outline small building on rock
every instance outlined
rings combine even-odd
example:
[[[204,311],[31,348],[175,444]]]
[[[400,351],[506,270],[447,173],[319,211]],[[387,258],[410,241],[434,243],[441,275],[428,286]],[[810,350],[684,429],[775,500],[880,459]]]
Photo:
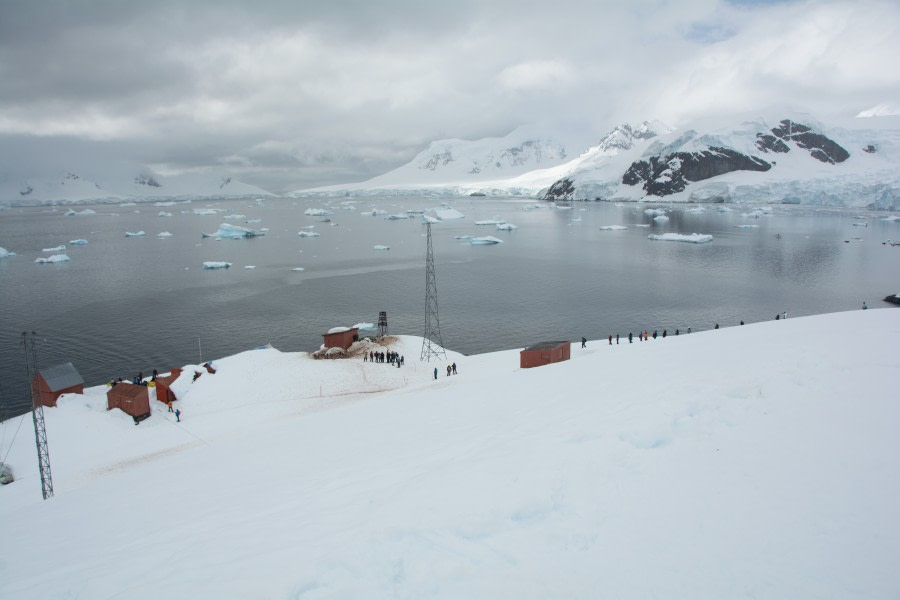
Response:
[[[110,388],[107,394],[107,409],[111,410],[117,407],[134,418],[136,422],[150,415],[150,405],[149,390],[147,386],[128,383],[124,382],[120,382]]]
[[[346,350],[355,342],[359,340],[359,328],[336,327],[331,329],[323,335],[323,344],[325,348],[331,348],[338,347]]]
[[[563,361],[570,359],[570,341],[549,341],[539,343],[523,349],[520,353],[520,368],[530,368]]]
[[[66,393],[73,393],[82,394],[84,389],[84,381],[71,362],[69,362],[38,370],[32,381],[32,390],[36,399],[45,406],[55,407],[59,396]]]

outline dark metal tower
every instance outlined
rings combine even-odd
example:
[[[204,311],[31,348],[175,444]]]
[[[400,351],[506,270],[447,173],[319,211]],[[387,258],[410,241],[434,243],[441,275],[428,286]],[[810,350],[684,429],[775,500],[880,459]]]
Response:
[[[382,338],[388,335],[387,315],[385,311],[380,311],[378,321],[378,338]]]
[[[446,361],[446,355],[441,337],[438,313],[437,293],[432,243],[431,223],[427,223],[426,282],[426,296],[425,329],[420,359],[429,362],[432,356],[436,358],[442,357]]]
[[[32,399],[32,411],[40,473],[43,499],[47,499],[53,496],[53,488],[46,431],[40,385],[34,383],[34,378],[37,371],[37,364],[35,342],[36,332],[22,332],[22,343],[26,356],[26,366]]]

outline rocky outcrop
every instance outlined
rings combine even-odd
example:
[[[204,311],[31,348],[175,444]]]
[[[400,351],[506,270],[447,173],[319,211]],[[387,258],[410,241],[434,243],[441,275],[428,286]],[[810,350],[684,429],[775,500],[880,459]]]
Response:
[[[135,184],[139,185],[143,185],[151,187],[161,187],[160,183],[150,175],[141,174],[135,177],[134,180]]]
[[[803,124],[794,122],[789,119],[785,119],[780,122],[779,126],[770,130],[773,134],[782,140],[794,141],[800,148],[808,150],[811,156],[823,162],[834,164],[842,162],[848,159],[850,155],[848,151],[829,138],[821,134],[813,132],[810,127]]]
[[[871,154],[877,152],[877,147],[871,144],[870,144],[861,149],[865,152]]]
[[[758,149],[763,152],[786,153],[791,149],[780,139],[770,134],[766,134],[758,133],[755,144]]]
[[[557,201],[572,200],[575,190],[574,184],[568,177],[557,181],[553,184],[542,197],[545,200]]]
[[[708,150],[697,152],[677,152],[663,156],[653,156],[648,159],[634,162],[622,177],[622,183],[628,185],[641,185],[648,195],[664,196],[683,191],[688,183],[705,180],[727,173],[740,170],[759,171],[766,171],[771,168],[771,164],[757,157],[749,156],[728,148],[710,146]]]

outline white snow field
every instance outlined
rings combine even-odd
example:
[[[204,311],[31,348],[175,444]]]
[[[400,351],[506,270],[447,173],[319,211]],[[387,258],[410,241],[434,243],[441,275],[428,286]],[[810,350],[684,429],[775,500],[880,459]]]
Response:
[[[885,308],[766,322],[641,342],[573,344],[571,361],[521,371],[518,349],[468,357],[449,352],[446,362],[420,363],[421,338],[400,336],[389,348],[405,356],[403,368],[356,358],[315,361],[309,355],[262,348],[212,362],[217,373],[179,379],[181,422],[154,400],[152,416],[138,426],[119,410],[105,411],[104,386],[61,398],[58,407],[45,409],[55,496],[42,502],[34,441],[26,421],[7,456],[17,481],[0,488],[3,598],[269,598],[527,598],[777,598],[804,599],[897,598],[900,593],[900,392],[896,341],[900,335],[900,310]],[[447,377],[446,365],[455,361],[460,374]]]

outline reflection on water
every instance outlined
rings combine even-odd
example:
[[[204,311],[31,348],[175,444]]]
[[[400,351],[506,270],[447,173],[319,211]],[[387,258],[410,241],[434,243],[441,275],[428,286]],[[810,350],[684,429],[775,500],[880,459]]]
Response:
[[[439,201],[419,198],[391,198],[346,205],[335,199],[330,223],[302,215],[305,208],[322,206],[326,200],[269,200],[263,207],[247,201],[200,202],[167,208],[174,217],[159,217],[156,207],[96,206],[97,216],[75,218],[34,209],[0,211],[0,245],[19,254],[0,262],[0,304],[5,308],[0,327],[0,398],[6,407],[27,405],[24,357],[17,343],[21,330],[36,330],[43,339],[38,360],[42,367],[71,359],[89,384],[200,360],[235,353],[268,342],[285,351],[317,350],[323,332],[334,326],[377,321],[378,311],[387,310],[390,333],[421,335],[424,325],[424,228],[418,217],[395,221],[359,214],[375,207],[392,214],[435,206]],[[446,346],[468,354],[523,346],[545,339],[599,339],[642,329],[699,330],[769,319],[783,310],[794,316],[859,308],[864,299],[872,306],[900,286],[900,249],[882,245],[883,240],[900,238],[900,222],[884,222],[873,212],[866,228],[852,226],[860,212],[775,207],[770,216],[751,217],[740,207],[723,214],[710,205],[702,215],[686,212],[687,207],[668,207],[669,222],[659,223],[643,212],[647,205],[575,204],[573,210],[527,209],[534,201],[461,197],[451,203],[467,217],[432,226],[441,329]],[[190,214],[191,210],[208,204],[263,220],[253,226],[270,228],[265,238],[214,241],[199,234],[216,229],[222,218]],[[70,263],[34,265],[43,250],[78,238],[88,239],[87,246],[69,246]],[[715,241],[705,244],[649,241],[648,233],[712,233]],[[499,236],[504,244],[474,247],[454,237],[466,234]],[[473,224],[497,215],[519,227],[511,232]],[[203,261],[233,262],[229,270],[203,271]],[[302,239],[297,232],[312,224],[319,237]],[[143,229],[147,237],[126,239],[124,232]],[[171,239],[156,239],[159,231],[173,232]],[[607,225],[624,225],[626,230],[600,230]]]

